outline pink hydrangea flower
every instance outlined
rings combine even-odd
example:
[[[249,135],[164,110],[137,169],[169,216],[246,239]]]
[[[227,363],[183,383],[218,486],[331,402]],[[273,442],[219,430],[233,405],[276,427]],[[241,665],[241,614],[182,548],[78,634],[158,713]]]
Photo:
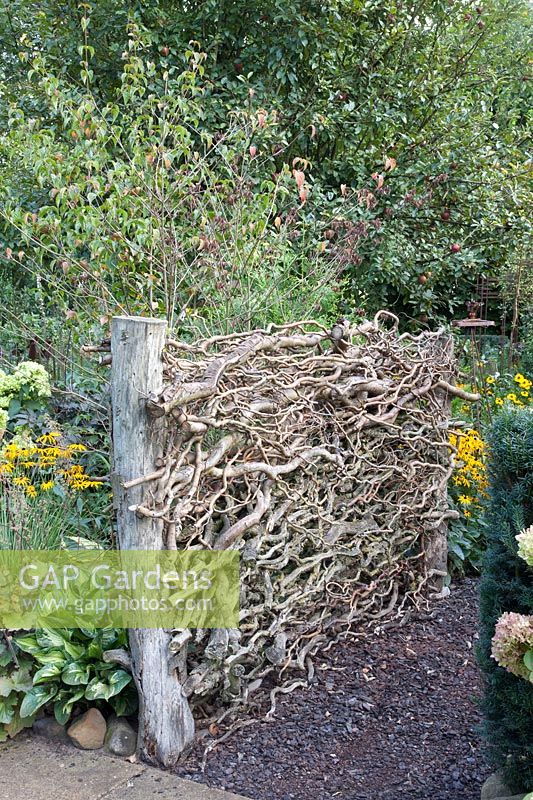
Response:
[[[503,614],[497,622],[494,636],[492,640],[492,656],[498,664],[517,676],[530,680],[530,673],[523,661],[524,656],[529,650],[533,650],[533,616],[524,615],[512,612]]]

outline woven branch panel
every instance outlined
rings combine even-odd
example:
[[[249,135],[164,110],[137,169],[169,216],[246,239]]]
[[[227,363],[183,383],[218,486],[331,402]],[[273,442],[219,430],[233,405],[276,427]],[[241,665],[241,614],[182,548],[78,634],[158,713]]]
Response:
[[[241,630],[181,632],[174,639],[180,676],[191,705],[221,708],[245,703],[269,673],[275,672],[276,693],[295,677],[294,668],[312,674],[312,656],[320,647],[359,624],[400,613],[407,603],[417,602],[431,578],[427,558],[428,546],[447,517],[446,488],[451,468],[447,424],[447,400],[451,394],[466,395],[451,385],[455,368],[449,338],[440,332],[412,336],[398,333],[396,318],[383,311],[373,320],[354,327],[342,322],[327,330],[314,322],[208,339],[194,346],[170,340],[164,351],[166,383],[162,394],[147,401],[148,413],[167,418],[166,451],[157,472],[129,484],[145,483],[144,499],[136,512],[164,519],[167,548],[241,549]]]

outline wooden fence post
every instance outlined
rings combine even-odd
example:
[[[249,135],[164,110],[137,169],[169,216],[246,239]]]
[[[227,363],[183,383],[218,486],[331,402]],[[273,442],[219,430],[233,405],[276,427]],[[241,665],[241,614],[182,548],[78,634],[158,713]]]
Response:
[[[139,516],[129,510],[129,506],[141,503],[145,487],[141,485],[126,491],[123,487],[124,482],[154,471],[156,459],[162,455],[165,418],[151,419],[144,408],[149,393],[161,391],[162,385],[162,364],[161,355],[165,340],[166,324],[165,320],[131,317],[113,317],[111,347],[112,355],[111,386],[113,437],[113,487],[119,549],[164,550],[163,521]],[[138,755],[142,760],[168,767],[174,766],[194,737],[194,722],[190,708],[177,677],[170,650],[171,632],[164,630],[141,629],[129,631],[133,673],[139,694],[140,706],[139,717]]]

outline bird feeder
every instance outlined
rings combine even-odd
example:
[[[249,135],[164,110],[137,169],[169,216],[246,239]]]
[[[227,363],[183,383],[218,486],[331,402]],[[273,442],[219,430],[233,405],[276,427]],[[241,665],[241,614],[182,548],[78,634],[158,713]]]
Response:
[[[452,326],[460,329],[470,334],[472,360],[473,382],[477,382],[478,375],[477,374],[481,353],[480,340],[481,332],[491,327],[495,327],[495,322],[491,320],[483,319],[478,316],[481,305],[479,302],[471,301],[467,303],[468,318],[452,321]]]

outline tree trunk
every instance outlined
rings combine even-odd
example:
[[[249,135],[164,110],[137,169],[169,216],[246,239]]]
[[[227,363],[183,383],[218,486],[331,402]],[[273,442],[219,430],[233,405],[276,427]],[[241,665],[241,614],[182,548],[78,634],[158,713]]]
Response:
[[[124,482],[155,471],[157,459],[162,455],[165,420],[149,418],[145,409],[147,397],[162,390],[162,365],[161,354],[165,339],[166,325],[164,320],[129,317],[114,317],[112,323],[112,374],[111,383],[113,438],[113,486],[119,549],[163,550],[163,521],[139,516],[127,508],[142,502],[145,486],[139,485],[124,491]],[[170,644],[171,632],[159,629],[142,629],[129,631],[132,660],[132,669],[140,700],[138,757],[150,763],[173,768],[194,737],[194,720],[171,659]]]

